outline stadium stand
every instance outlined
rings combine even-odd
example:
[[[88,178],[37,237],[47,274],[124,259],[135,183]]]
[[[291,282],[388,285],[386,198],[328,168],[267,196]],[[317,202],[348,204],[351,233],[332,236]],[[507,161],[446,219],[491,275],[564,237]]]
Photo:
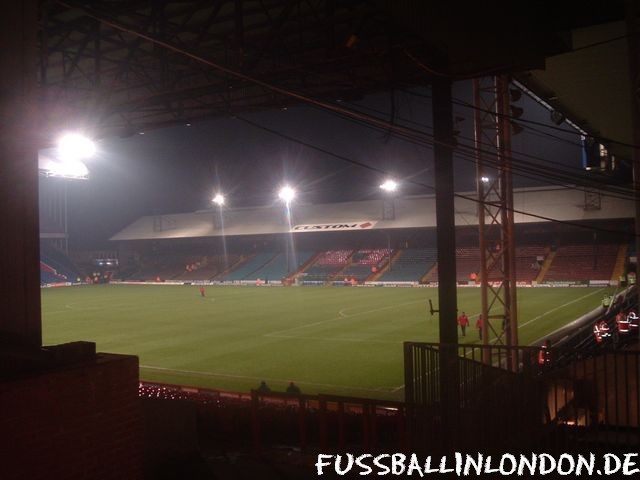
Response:
[[[400,256],[392,263],[391,268],[384,273],[379,281],[418,281],[432,268],[436,261],[438,251],[434,248],[428,248],[426,249],[409,249],[403,250]]]
[[[543,280],[546,282],[563,281],[610,280],[619,250],[619,245],[608,245],[573,245],[559,246],[554,259],[548,271]]]
[[[228,267],[233,265],[239,261],[240,255],[230,254],[226,256],[226,262],[224,255],[212,255],[200,257],[196,262],[189,263],[185,263],[184,271],[173,279],[177,280],[209,280],[225,271]]]
[[[250,279],[251,275],[252,274],[260,269],[270,262],[277,255],[271,251],[270,253],[259,253],[243,262],[236,268],[232,271],[216,280],[233,281],[238,281],[248,279]]]
[[[470,280],[471,274],[480,272],[480,251],[478,247],[458,247],[456,250],[456,277],[458,282],[465,282]],[[436,282],[438,277],[438,266],[436,265],[429,273],[426,279],[427,282]]]
[[[538,261],[539,257],[544,258],[548,252],[548,248],[542,245],[532,245],[534,246],[516,247],[516,277],[517,281],[526,282],[530,282],[536,279],[541,267]]]
[[[520,282],[530,282],[536,279],[540,272],[541,264],[538,263],[538,257],[545,258],[549,248],[542,245],[533,245],[531,246],[516,247],[516,280]],[[500,275],[497,263],[493,268],[490,269],[489,276],[490,281],[500,279]]]
[[[303,252],[298,252],[294,261],[295,265],[291,265],[292,259],[287,260],[287,255],[283,253],[276,254],[273,258],[257,270],[251,273],[244,278],[246,280],[254,280],[261,279],[267,281],[281,280],[290,274],[295,272],[299,267],[307,262],[314,254],[314,252],[305,251]]]
[[[344,266],[353,253],[353,250],[334,250],[330,251],[327,251],[320,255],[317,261],[316,260],[316,265],[331,266]]]
[[[149,255],[144,257],[141,262],[141,268],[130,276],[131,279],[142,280],[154,280],[158,278],[163,280],[175,278],[183,273],[186,265],[197,261],[199,257],[165,252],[161,254]]]
[[[377,270],[381,268],[388,260],[392,254],[392,249],[362,249],[353,254],[352,259],[352,263],[345,268],[340,274],[345,277],[354,278],[359,282],[365,281],[368,277],[372,275],[374,267]]]
[[[465,247],[461,248],[456,248],[456,267],[457,281],[468,281],[473,273],[478,273],[480,269],[480,249],[477,247]]]
[[[305,279],[309,281],[325,281],[340,272],[347,264],[354,251],[352,250],[328,250],[319,255],[315,263],[306,270],[306,275]]]
[[[45,263],[41,261],[40,264],[40,281],[41,285],[51,284],[58,283],[66,282],[70,281],[67,276],[60,274],[53,268]]]
[[[241,253],[208,255],[201,250],[194,249],[192,255],[184,246],[181,253],[170,250],[148,252],[140,256],[139,267],[134,270],[127,266],[127,272],[121,271],[119,278],[137,280],[173,280],[194,281],[253,281],[259,279],[270,281],[280,281],[290,272],[303,273],[304,281],[318,282],[339,281],[345,278],[354,279],[359,282],[370,280],[385,282],[436,282],[438,273],[437,260],[437,249],[433,246],[418,248],[395,249],[381,248],[341,249],[317,251],[310,245],[296,253],[296,259],[292,261],[285,253],[275,251],[274,245],[264,242],[262,251],[255,244],[235,246],[235,252],[250,251],[259,252],[242,256]],[[516,274],[518,282],[555,282],[599,280],[611,281],[617,268],[623,272],[628,256],[626,245],[612,242],[600,245],[572,243],[555,248],[550,238],[544,242],[516,247]],[[458,282],[470,282],[480,270],[480,249],[476,246],[458,246],[457,251],[456,277]],[[69,276],[68,269],[59,266],[61,262],[44,262],[57,273],[74,279],[77,275]],[[489,280],[499,280],[498,263],[489,266]],[[391,257],[393,264],[387,269],[387,263]],[[381,272],[374,276],[374,270]],[[47,280],[54,279],[47,275]]]
[[[81,275],[77,268],[63,252],[58,251],[53,247],[41,244],[41,255],[40,268],[41,284],[57,283],[64,282],[75,282]]]

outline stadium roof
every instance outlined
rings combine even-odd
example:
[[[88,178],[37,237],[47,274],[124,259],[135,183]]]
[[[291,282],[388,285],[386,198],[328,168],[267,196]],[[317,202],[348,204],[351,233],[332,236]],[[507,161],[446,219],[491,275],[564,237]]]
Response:
[[[545,69],[534,69],[517,75],[518,78],[553,107],[567,116],[590,134],[602,139],[612,153],[627,158],[632,157],[629,145],[634,143],[633,137],[630,105],[632,103],[629,66],[627,29],[624,21],[618,21],[576,29],[571,31],[571,42],[574,50],[546,58]]]
[[[141,131],[260,108],[281,107],[301,100],[283,92],[289,89],[317,99],[353,98],[401,84],[422,84],[443,73],[436,70],[443,67],[454,78],[542,68],[546,57],[572,49],[567,33],[573,29],[624,19],[624,4],[619,0],[593,0],[586,9],[578,0],[523,2],[467,2],[458,0],[419,2],[412,0],[268,0],[222,0],[214,2],[187,0],[114,0],[99,2],[59,1],[41,2],[39,82],[47,116],[42,120],[52,132],[72,120],[92,125],[98,136],[131,135]]]
[[[373,230],[436,227],[435,210],[435,197],[431,195],[402,198],[315,205],[292,205],[291,224],[287,220],[283,205],[279,204],[265,207],[226,209],[222,210],[222,221],[218,209],[179,214],[144,216],[114,235],[111,241],[149,240],[270,234]],[[514,191],[515,223],[531,223],[557,220],[567,222],[633,218],[633,202],[629,200],[571,188],[548,187],[544,188],[525,188]],[[472,200],[476,193],[458,194],[456,201],[456,225],[477,225],[477,204]]]

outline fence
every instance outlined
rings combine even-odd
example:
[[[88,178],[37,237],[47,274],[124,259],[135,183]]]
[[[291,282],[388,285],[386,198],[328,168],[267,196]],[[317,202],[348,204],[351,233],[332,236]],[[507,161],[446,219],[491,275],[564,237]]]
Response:
[[[410,440],[414,448],[470,450],[477,451],[480,444],[484,450],[568,451],[601,449],[609,450],[624,446],[639,446],[640,390],[640,352],[625,350],[620,351],[572,349],[565,348],[542,350],[537,347],[480,346],[444,345],[407,342],[405,346],[405,390]]]
[[[250,437],[254,452],[259,453],[275,445],[286,445],[304,450],[331,452],[423,451],[448,453],[452,451],[512,452],[615,452],[620,449],[640,448],[640,351],[604,349],[517,347],[469,345],[445,345],[409,342],[404,344],[405,362],[405,402],[399,402],[328,395],[294,395],[285,393],[252,391],[250,395],[197,388],[152,384],[141,384],[141,396],[191,401],[199,405],[199,415],[208,429],[218,429],[225,442],[235,441],[242,445]]]
[[[154,382],[141,382],[139,390],[140,397],[173,401],[186,401],[197,406],[197,414],[201,432],[205,432],[208,437],[223,440],[226,446],[235,445],[246,445],[247,439],[251,439],[254,453],[260,453],[275,445],[284,445],[302,450],[316,450],[326,452],[352,451],[405,450],[407,445],[405,405],[401,402],[330,395],[311,395],[253,391],[249,393],[229,392],[197,387],[171,385]]]
[[[311,447],[323,452],[360,451],[368,452],[385,450],[402,451],[407,447],[405,404],[400,402],[328,395],[295,395],[274,392],[264,393],[254,390],[251,394],[252,427],[253,451],[260,453],[265,446],[276,444],[283,439],[289,442],[295,437],[297,447],[303,451]],[[281,407],[274,410],[274,404]],[[284,404],[287,408],[281,409]]]

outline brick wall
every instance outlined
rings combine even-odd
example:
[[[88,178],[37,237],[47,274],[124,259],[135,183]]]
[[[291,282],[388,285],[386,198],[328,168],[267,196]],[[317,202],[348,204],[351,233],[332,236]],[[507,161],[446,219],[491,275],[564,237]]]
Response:
[[[4,480],[15,479],[128,479],[142,478],[140,404],[138,396],[138,358],[133,356],[99,354],[95,362],[13,381],[0,381],[0,478]]]

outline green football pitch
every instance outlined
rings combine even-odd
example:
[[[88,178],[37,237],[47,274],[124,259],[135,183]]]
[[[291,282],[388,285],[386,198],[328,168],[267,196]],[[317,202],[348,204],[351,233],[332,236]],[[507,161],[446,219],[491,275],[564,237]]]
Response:
[[[438,341],[438,317],[428,314],[428,298],[437,306],[437,290],[429,288],[378,288],[312,287],[288,288],[209,286],[203,299],[195,286],[106,285],[42,289],[44,343],[54,344],[77,340],[95,341],[99,351],[139,355],[142,379],[246,392],[264,379],[273,390],[284,390],[289,380],[295,381],[305,393],[327,393],[382,398],[398,398],[402,395],[403,377],[402,341]],[[599,305],[608,288],[522,288],[518,292],[520,344],[529,344]],[[474,319],[480,309],[480,291],[474,288],[460,288],[458,292],[458,306],[471,317],[471,325],[461,343],[479,341]]]

